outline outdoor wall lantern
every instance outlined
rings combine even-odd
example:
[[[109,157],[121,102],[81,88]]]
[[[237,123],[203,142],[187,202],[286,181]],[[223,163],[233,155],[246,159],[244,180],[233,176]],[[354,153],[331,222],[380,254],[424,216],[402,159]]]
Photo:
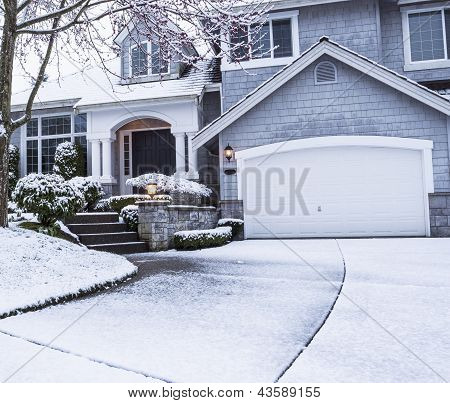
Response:
[[[228,144],[226,148],[225,146],[224,152],[225,158],[230,162],[234,155],[234,151],[232,147]]]
[[[147,192],[151,199],[157,194],[157,184],[153,182],[147,184],[146,188]]]

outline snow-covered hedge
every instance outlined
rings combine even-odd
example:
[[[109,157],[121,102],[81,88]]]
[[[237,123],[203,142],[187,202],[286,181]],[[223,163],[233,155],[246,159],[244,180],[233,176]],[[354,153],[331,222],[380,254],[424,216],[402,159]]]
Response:
[[[55,174],[61,175],[64,179],[68,180],[78,176],[83,176],[84,172],[84,162],[83,153],[80,145],[75,144],[70,142],[63,142],[57,146],[55,153],[53,170]]]
[[[138,206],[133,204],[134,205],[129,205],[125,207],[121,210],[120,215],[123,219],[126,224],[128,229],[131,231],[137,231],[138,227]]]
[[[100,182],[91,177],[75,177],[70,180],[70,183],[76,187],[83,195],[85,203],[85,207],[88,211],[92,211],[99,201],[104,195],[103,187]]]
[[[176,250],[190,250],[221,246],[231,241],[232,235],[232,227],[221,227],[216,229],[206,230],[182,231],[174,233],[174,242]]]
[[[244,221],[240,219],[228,218],[223,218],[218,221],[218,227],[230,227],[232,228],[232,232],[233,238],[238,237],[242,231],[244,225]]]
[[[173,200],[171,196],[166,194],[158,194],[160,195],[155,195],[153,198],[153,200],[160,201],[167,201],[172,202],[172,200]]]
[[[129,205],[135,204],[138,201],[143,201],[148,200],[151,198],[147,195],[141,194],[143,195],[131,195],[113,196],[108,199],[110,208],[111,209],[120,214],[123,208]]]
[[[99,200],[93,209],[94,211],[99,212],[108,212],[112,211],[110,204],[109,198],[107,199],[103,199]]]
[[[140,188],[144,188],[151,183],[156,183],[158,193],[182,193],[194,195],[202,197],[209,197],[213,191],[202,184],[173,176],[169,176],[155,173],[150,173],[126,180],[127,185]]]
[[[19,179],[19,165],[20,155],[18,147],[13,145],[9,145],[8,152],[8,170],[9,168],[8,177],[8,194],[11,198],[11,196]]]
[[[56,221],[72,216],[83,207],[84,201],[83,195],[74,185],[67,181],[61,176],[53,174],[31,174],[19,180],[14,191],[12,196],[18,207],[32,213],[36,214],[41,224],[45,227],[50,227],[54,225]]]

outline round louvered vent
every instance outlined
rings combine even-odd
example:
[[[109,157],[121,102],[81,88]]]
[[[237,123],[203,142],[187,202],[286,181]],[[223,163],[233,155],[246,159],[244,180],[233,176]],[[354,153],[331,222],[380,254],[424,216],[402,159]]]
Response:
[[[316,84],[322,84],[337,83],[337,70],[334,64],[328,61],[324,61],[319,63],[316,67],[315,72],[315,80]]]

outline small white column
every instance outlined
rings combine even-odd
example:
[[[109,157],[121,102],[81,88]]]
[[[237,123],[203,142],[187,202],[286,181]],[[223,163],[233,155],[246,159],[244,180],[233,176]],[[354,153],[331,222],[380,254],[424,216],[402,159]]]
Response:
[[[196,131],[192,133],[187,133],[188,141],[188,156],[189,170],[187,174],[188,178],[194,180],[198,180],[199,178],[198,167],[197,150],[194,150],[192,146],[192,140],[195,135],[196,135]]]
[[[101,178],[102,182],[109,183],[113,183],[114,179],[112,175],[112,139],[101,139],[102,147],[102,174]]]
[[[98,179],[101,177],[101,153],[100,140],[92,140],[91,143],[91,156],[92,172],[92,176]]]
[[[176,176],[180,177],[184,177],[186,175],[185,162],[185,134],[184,132],[182,133],[172,133],[175,137],[176,142],[175,143],[176,147],[175,152],[176,150]]]

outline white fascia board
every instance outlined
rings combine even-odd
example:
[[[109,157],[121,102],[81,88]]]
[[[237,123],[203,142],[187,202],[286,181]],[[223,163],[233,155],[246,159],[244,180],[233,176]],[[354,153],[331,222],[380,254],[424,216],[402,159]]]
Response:
[[[186,96],[174,97],[160,98],[148,99],[136,100],[114,101],[103,103],[83,105],[83,104],[73,106],[80,112],[95,111],[109,109],[123,109],[125,104],[128,106],[139,107],[143,107],[151,105],[172,104],[189,101],[195,100],[200,95],[188,95]]]
[[[38,110],[58,108],[74,107],[78,101],[79,103],[80,98],[76,98],[74,99],[61,100],[55,101],[41,102],[37,102],[33,104],[32,110]],[[17,104],[11,106],[11,112],[21,112],[26,110],[26,104]]]
[[[340,3],[347,2],[353,0],[280,0],[276,1],[272,0],[260,1],[261,7],[268,7],[269,11],[286,9],[293,8],[305,7],[319,5],[334,3]],[[236,6],[235,9],[240,10],[244,8],[248,8],[248,4],[243,6]]]

